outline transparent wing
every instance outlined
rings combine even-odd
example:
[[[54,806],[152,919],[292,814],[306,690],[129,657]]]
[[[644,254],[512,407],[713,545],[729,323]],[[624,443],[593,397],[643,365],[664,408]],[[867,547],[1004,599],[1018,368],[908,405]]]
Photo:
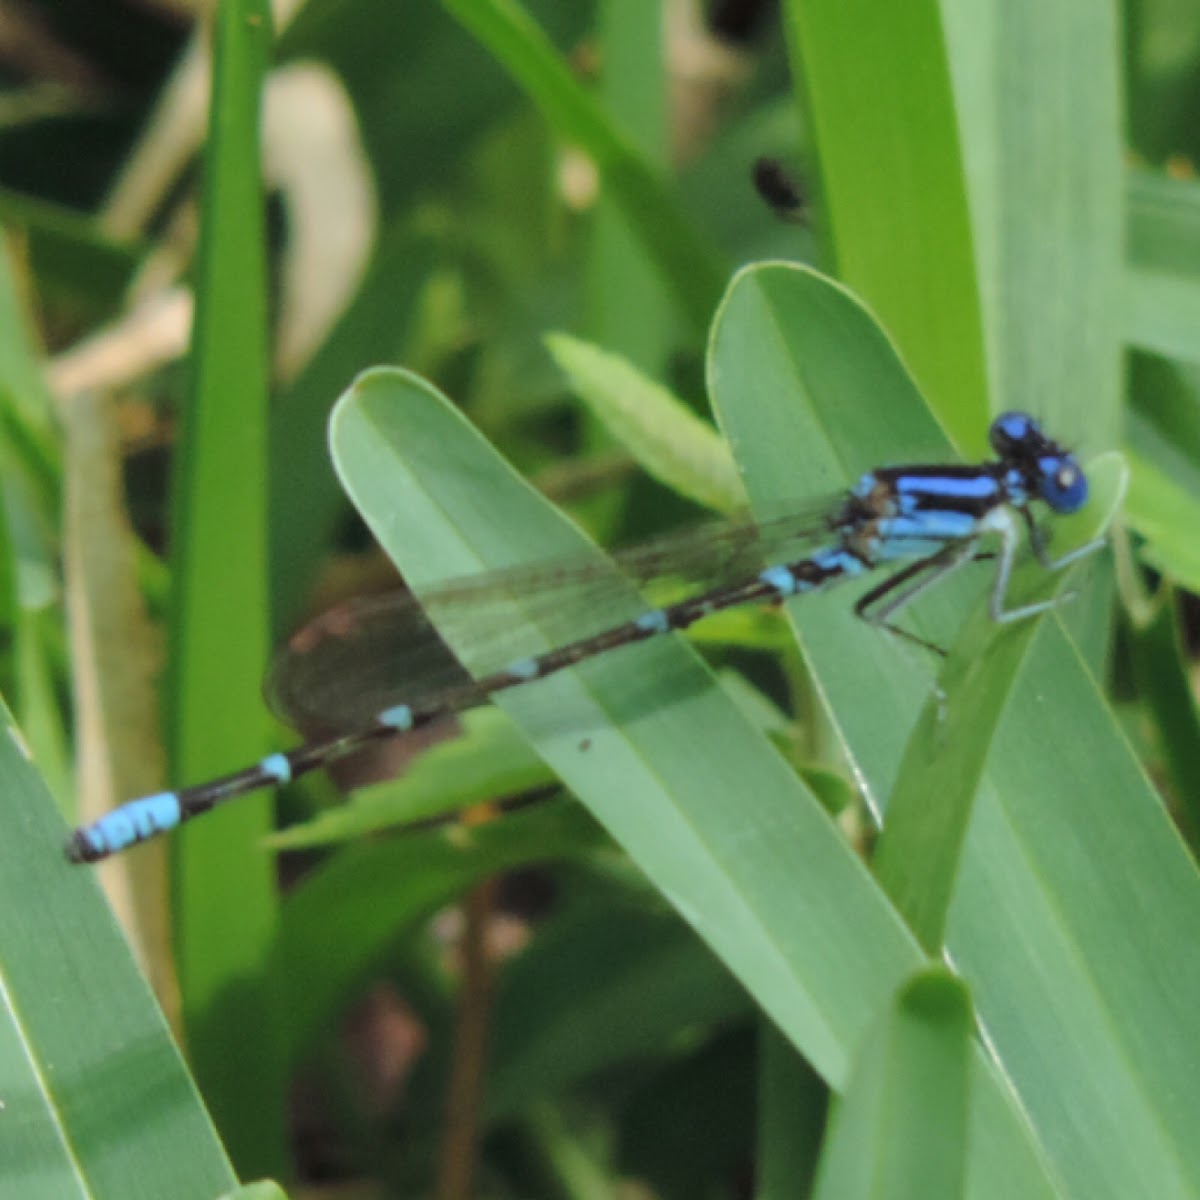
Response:
[[[430,695],[469,680],[469,676],[440,637],[412,593],[397,591],[375,596],[360,597],[340,603],[306,624],[276,653],[263,687],[269,705],[280,717],[312,737],[340,732],[368,722],[378,711],[394,703]]]
[[[796,561],[836,534],[842,499],[839,495],[760,523],[747,516],[704,524],[631,547],[614,556],[619,575],[592,559],[553,560],[451,580],[424,593],[420,601],[404,591],[346,601],[318,617],[295,634],[276,657],[266,683],[267,698],[277,713],[302,728],[343,729],[370,720],[379,710],[393,704],[429,698],[470,678],[428,619],[429,612],[473,650],[472,657],[489,670],[553,645],[587,636],[631,618],[650,604],[669,603],[752,577],[768,565]],[[646,602],[631,597],[630,582],[650,595]],[[528,641],[526,622],[541,630],[537,642]],[[519,606],[522,622],[513,620],[513,605]]]

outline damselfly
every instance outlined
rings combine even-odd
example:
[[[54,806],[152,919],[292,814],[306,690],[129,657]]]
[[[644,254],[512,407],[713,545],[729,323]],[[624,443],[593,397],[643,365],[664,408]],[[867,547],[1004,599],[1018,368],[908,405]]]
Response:
[[[687,596],[588,633],[582,619],[574,636],[548,651],[517,658],[473,680],[457,663],[447,670],[448,651],[411,596],[370,602],[348,610],[348,643],[357,646],[353,670],[337,682],[353,708],[366,696],[376,705],[345,732],[266,757],[253,766],[191,787],[136,799],[71,834],[66,855],[74,862],[93,862],[175,827],[227,800],[259,788],[282,784],[361,749],[370,742],[419,730],[441,718],[481,705],[501,691],[532,683],[602,653],[688,627],[711,613],[741,605],[776,602],[892,566],[896,568],[857,600],[854,612],[866,621],[928,646],[893,621],[916,598],[971,560],[996,558],[989,605],[992,620],[1009,623],[1047,610],[1059,599],[1007,608],[1006,593],[1024,528],[1033,555],[1047,571],[1058,570],[1100,547],[1100,540],[1053,559],[1033,507],[1039,503],[1057,515],[1076,512],[1089,493],[1085,474],[1071,452],[1046,436],[1032,417],[1015,411],[995,418],[988,435],[995,459],[974,465],[917,465],[871,470],[831,505],[762,525],[736,521],[713,525],[629,551],[618,559],[626,575],[641,585],[669,575],[697,581]],[[429,611],[470,610],[496,595],[560,608],[567,591],[587,590],[588,573],[560,563],[494,573],[444,585],[422,598]],[[337,615],[309,627],[275,676],[287,708],[302,706],[314,649],[338,623]],[[407,640],[401,660],[409,668],[380,680],[395,664],[380,647],[401,629]],[[603,612],[585,598],[578,612]],[[318,674],[329,671],[329,663],[316,662]],[[997,542],[995,551],[984,550],[985,540]]]

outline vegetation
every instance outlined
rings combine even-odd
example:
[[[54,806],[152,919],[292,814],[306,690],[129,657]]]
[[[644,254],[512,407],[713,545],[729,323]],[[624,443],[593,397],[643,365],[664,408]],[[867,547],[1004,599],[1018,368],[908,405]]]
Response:
[[[146,5],[96,14],[84,1],[20,9],[23,56],[8,46],[8,119],[0,130],[0,504],[0,688],[17,722],[0,747],[5,836],[0,841],[0,1192],[28,1198],[299,1196],[316,1184],[360,1185],[368,1195],[460,1197],[1200,1197],[1196,836],[1200,741],[1190,653],[1200,569],[1200,196],[1190,104],[1200,77],[1200,19],[1158,0],[965,7],[814,0],[709,5],[717,41],[690,0],[339,2],[294,6],[274,28],[264,0],[222,0],[198,33]],[[465,716],[458,738],[388,749],[338,789],[324,777],[235,803],[99,870],[67,864],[65,830],[131,796],[227,771],[292,741],[260,699],[270,649],[334,599],[403,581],[409,588],[543,558],[585,562],[617,620],[630,594],[600,549],[733,511],[777,518],[882,463],[984,458],[990,414],[1030,410],[1087,461],[1093,502],[1054,530],[1064,547],[1109,528],[1112,549],[1063,578],[1023,569],[1021,595],[1079,594],[1051,615],[997,630],[985,617],[985,562],[940,586],[903,619],[948,653],[944,662],[856,621],[851,589],[619,651]],[[432,610],[440,634],[470,669],[571,635],[571,616],[505,602],[468,622]],[[195,88],[212,79],[207,134]]]

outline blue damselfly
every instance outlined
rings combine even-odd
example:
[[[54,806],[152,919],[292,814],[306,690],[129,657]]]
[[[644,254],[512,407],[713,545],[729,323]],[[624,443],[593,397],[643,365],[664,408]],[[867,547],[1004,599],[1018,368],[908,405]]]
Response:
[[[1042,505],[1056,515],[1081,509],[1088,495],[1086,476],[1071,452],[1045,435],[1036,419],[1013,411],[995,419],[988,434],[995,458],[975,465],[911,465],[871,470],[834,502],[763,525],[742,520],[711,525],[634,549],[617,558],[625,573],[641,585],[672,574],[694,581],[691,593],[671,603],[647,607],[639,616],[578,634],[547,652],[517,658],[474,680],[458,665],[446,668],[448,651],[410,596],[365,602],[310,625],[276,675],[276,690],[286,692],[285,707],[302,706],[306,672],[292,667],[343,618],[360,642],[356,670],[339,682],[344,693],[383,697],[346,732],[274,754],[240,771],[185,788],[136,799],[71,834],[66,854],[74,862],[95,862],[206,812],[221,802],[262,787],[283,784],[374,742],[424,728],[442,717],[479,706],[501,691],[537,681],[593,656],[674,631],[682,631],[713,612],[753,603],[772,603],[891,567],[895,568],[855,602],[855,613],[866,621],[937,650],[893,622],[906,605],[967,563],[985,556],[997,560],[988,604],[993,620],[1004,623],[1031,617],[1060,602],[1053,599],[1009,609],[1005,600],[1023,529],[1035,559],[1047,570],[1058,570],[1100,547],[1097,540],[1054,560],[1033,506]],[[559,605],[569,590],[586,586],[586,574],[557,562],[447,583],[422,598],[431,611],[481,604],[491,595],[520,596]],[[403,628],[409,641],[405,662],[419,664],[401,677],[367,680],[364,673],[388,670],[389,656],[374,651],[376,643]]]

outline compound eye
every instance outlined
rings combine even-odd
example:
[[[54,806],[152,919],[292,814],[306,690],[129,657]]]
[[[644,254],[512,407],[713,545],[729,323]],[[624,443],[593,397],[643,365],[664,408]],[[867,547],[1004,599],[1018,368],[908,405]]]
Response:
[[[1029,444],[1040,432],[1039,424],[1028,414],[1017,411],[1000,414],[992,423],[989,433],[989,440],[994,452],[1001,456],[1010,455],[1020,448]]]
[[[1042,474],[1042,498],[1054,511],[1065,514],[1075,512],[1085,504],[1088,496],[1088,487],[1085,475],[1075,462],[1056,459],[1043,459],[1040,463]]]

